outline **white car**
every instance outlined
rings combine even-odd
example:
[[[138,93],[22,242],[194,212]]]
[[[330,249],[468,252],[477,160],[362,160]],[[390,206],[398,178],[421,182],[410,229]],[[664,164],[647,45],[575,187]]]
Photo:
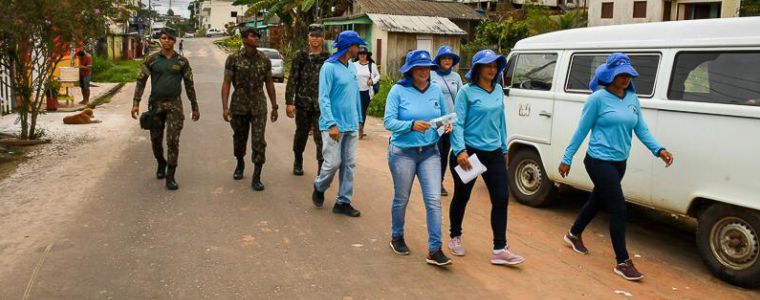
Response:
[[[213,28],[206,30],[206,37],[218,36],[222,36],[225,34],[222,30],[214,28]]]
[[[640,76],[634,80],[644,116],[652,132],[662,145],[675,155],[675,163],[668,169],[638,141],[634,140],[623,185],[627,201],[666,212],[697,218],[696,243],[706,265],[718,277],[733,284],[750,287],[760,287],[760,132],[760,17],[749,17],[594,27],[548,33],[518,41],[508,58],[508,69],[504,77],[506,115],[510,158],[509,173],[510,190],[519,202],[533,206],[550,204],[559,184],[589,191],[594,187],[583,167],[587,140],[574,157],[573,171],[566,179],[560,176],[558,169],[562,155],[578,125],[582,108],[590,92],[588,84],[597,66],[602,65],[611,52],[623,52],[629,55]]]
[[[195,37],[194,33],[188,32],[187,31],[184,35],[185,38],[193,38]]]
[[[283,57],[277,49],[269,48],[257,48],[257,50],[261,52],[265,55],[270,59],[272,65],[271,70],[272,68],[272,76],[274,81],[279,82],[284,82],[284,61]],[[242,51],[246,46],[241,46]]]

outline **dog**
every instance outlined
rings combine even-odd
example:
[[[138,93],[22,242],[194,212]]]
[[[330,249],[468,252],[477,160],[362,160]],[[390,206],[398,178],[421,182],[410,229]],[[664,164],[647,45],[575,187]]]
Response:
[[[64,117],[63,120],[64,124],[82,124],[99,123],[102,121],[95,119],[94,114],[92,109],[88,108],[83,111],[77,114]]]

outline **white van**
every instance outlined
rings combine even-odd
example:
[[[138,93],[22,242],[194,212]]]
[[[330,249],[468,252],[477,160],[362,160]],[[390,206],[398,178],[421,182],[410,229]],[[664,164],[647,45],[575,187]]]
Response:
[[[587,140],[575,156],[571,175],[562,179],[557,169],[564,151],[577,127],[583,106],[590,92],[588,85],[596,67],[604,63],[610,52],[623,52],[629,55],[640,76],[634,80],[646,121],[659,142],[675,155],[675,163],[668,169],[638,141],[634,141],[623,185],[627,201],[663,211],[690,216],[698,220],[697,246],[708,268],[718,277],[733,284],[752,287],[760,284],[760,17],[669,22],[585,28],[550,33],[520,40],[508,57],[509,65],[504,77],[506,113],[510,154],[509,179],[510,190],[519,202],[533,206],[549,205],[559,184],[590,191],[592,184],[583,166]]]

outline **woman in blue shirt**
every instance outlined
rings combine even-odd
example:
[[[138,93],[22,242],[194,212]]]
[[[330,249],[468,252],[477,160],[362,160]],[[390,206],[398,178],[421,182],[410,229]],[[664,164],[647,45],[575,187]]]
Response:
[[[439,86],[443,93],[444,97],[446,110],[453,113],[454,101],[459,90],[463,86],[461,77],[458,72],[453,71],[454,67],[460,62],[460,56],[456,54],[450,46],[441,46],[433,62],[436,66],[434,68],[435,72],[431,72],[431,82]],[[440,137],[438,145],[440,151],[441,161],[441,196],[448,196],[448,193],[443,186],[443,182],[447,166],[449,153],[451,148],[450,141],[450,134],[445,134]]]
[[[427,263],[440,266],[450,264],[451,260],[441,252],[441,243],[440,166],[440,158],[437,143],[439,138],[437,130],[428,121],[446,114],[445,101],[440,88],[430,83],[430,71],[433,64],[430,54],[424,50],[416,50],[408,53],[405,64],[399,69],[405,77],[393,86],[387,97],[384,119],[384,126],[392,135],[388,151],[388,163],[394,183],[394,197],[391,211],[392,215],[392,237],[390,245],[395,254],[408,255],[409,250],[404,240],[404,226],[405,212],[415,175],[419,178],[425,206],[429,239],[429,250],[426,259]]]
[[[594,186],[593,191],[570,230],[564,237],[565,242],[577,252],[583,254],[588,254],[588,250],[584,245],[580,235],[602,206],[606,206],[610,217],[610,234],[617,262],[614,272],[628,280],[639,280],[644,277],[634,266],[627,252],[625,240],[625,232],[626,204],[621,185],[630,151],[633,132],[654,155],[660,158],[669,166],[673,163],[673,156],[659,144],[648,128],[643,118],[640,103],[631,80],[639,75],[631,65],[630,58],[622,53],[613,53],[608,57],[607,62],[597,68],[596,73],[589,86],[593,93],[585,103],[579,125],[566,150],[559,168],[560,175],[564,177],[569,174],[573,157],[590,131],[591,136],[584,164]],[[600,84],[605,88],[599,89]]]
[[[481,50],[472,58],[472,69],[466,75],[468,82],[459,92],[454,103],[458,121],[454,123],[451,139],[452,152],[450,165],[455,187],[450,209],[450,239],[448,247],[454,255],[460,256],[465,254],[462,238],[462,223],[466,207],[476,179],[464,184],[454,167],[460,166],[465,170],[473,169],[468,159],[470,155],[477,155],[478,160],[488,169],[482,175],[489,192],[492,205],[491,216],[491,226],[493,233],[493,252],[490,260],[492,264],[505,265],[519,265],[526,259],[509,251],[506,238],[508,193],[506,163],[507,165],[506,123],[504,111],[503,92],[501,85],[497,83],[501,74],[506,66],[506,59],[490,50]]]

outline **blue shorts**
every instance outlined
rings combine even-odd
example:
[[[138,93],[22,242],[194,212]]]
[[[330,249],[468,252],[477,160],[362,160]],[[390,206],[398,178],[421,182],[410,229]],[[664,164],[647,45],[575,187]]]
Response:
[[[82,90],[89,90],[90,88],[90,81],[91,77],[89,76],[82,76],[84,77],[80,77],[79,83]]]

